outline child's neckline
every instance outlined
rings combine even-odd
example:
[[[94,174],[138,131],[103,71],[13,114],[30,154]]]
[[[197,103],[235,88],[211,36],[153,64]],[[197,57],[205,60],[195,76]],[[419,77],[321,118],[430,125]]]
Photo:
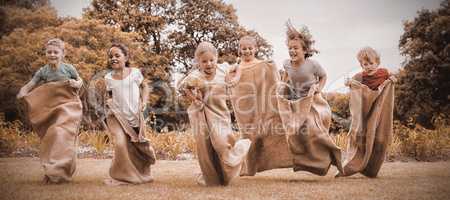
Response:
[[[296,66],[294,66],[291,59],[289,59],[289,64],[292,69],[300,69],[307,63],[307,59],[305,57],[305,59],[300,65]]]
[[[63,64],[64,63],[60,63],[54,68],[49,64],[47,64],[47,66],[50,70],[55,71],[56,71],[61,68],[61,67]]]
[[[376,68],[376,69],[369,73],[370,72],[363,71],[363,75],[364,74],[367,76],[372,76],[376,74],[380,69],[381,71],[381,68]]]
[[[265,62],[264,60],[257,60],[256,62],[252,63],[249,64],[244,66],[245,65],[239,64],[239,68],[240,67],[243,69],[250,68],[258,64]]]
[[[130,71],[129,72],[124,78],[120,79],[118,79],[114,78],[114,70],[111,71],[111,78],[112,80],[121,81],[126,79],[131,76],[132,70],[132,68],[129,68]]]

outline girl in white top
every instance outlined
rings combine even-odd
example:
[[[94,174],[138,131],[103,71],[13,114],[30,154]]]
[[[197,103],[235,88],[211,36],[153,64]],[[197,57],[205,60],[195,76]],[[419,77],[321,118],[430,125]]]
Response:
[[[104,180],[107,185],[136,184],[151,182],[153,179],[150,172],[150,165],[154,164],[156,159],[154,151],[149,142],[145,137],[145,125],[142,113],[145,107],[145,102],[147,102],[149,91],[148,84],[145,83],[144,78],[139,69],[129,67],[129,52],[127,47],[121,44],[113,44],[108,53],[109,57],[109,61],[112,71],[105,75],[106,87],[111,98],[107,100],[108,113],[106,121],[114,146],[114,154],[109,172],[111,179]]]
[[[144,78],[139,69],[135,68],[128,68],[125,74],[129,74],[122,79],[113,79],[114,75],[121,77],[120,76],[124,74],[119,74],[114,70],[109,73],[105,76],[107,91],[112,91],[112,99],[114,104],[119,110],[124,118],[129,122],[130,126],[135,127],[139,127],[139,116],[140,86],[143,82]],[[118,73],[124,73],[123,71]]]
[[[113,70],[107,74],[105,76],[106,85],[107,91],[111,92],[113,103],[119,110],[124,118],[129,122],[129,125],[136,128],[139,127],[139,114],[143,111],[145,103],[139,104],[141,95],[140,92],[140,87],[143,86],[142,102],[147,102],[148,96],[148,88],[147,84],[143,84],[144,78],[140,70],[136,68],[129,67],[128,52],[122,45],[113,45],[109,52],[111,60],[111,66]]]

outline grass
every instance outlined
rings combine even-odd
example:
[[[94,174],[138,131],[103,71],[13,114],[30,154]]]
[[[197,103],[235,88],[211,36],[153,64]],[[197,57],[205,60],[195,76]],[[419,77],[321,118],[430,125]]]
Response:
[[[450,162],[391,162],[384,164],[378,178],[372,179],[357,175],[351,177],[335,179],[333,175],[336,171],[333,167],[327,176],[322,177],[303,172],[294,172],[290,169],[280,169],[263,172],[254,177],[237,178],[229,187],[200,187],[195,182],[196,174],[200,172],[197,160],[183,161],[159,161],[151,169],[156,181],[147,184],[115,187],[105,186],[102,182],[108,175],[110,160],[92,159],[79,159],[77,164],[78,168],[72,183],[60,185],[42,185],[40,181],[43,174],[38,159],[28,158],[1,158],[0,163],[0,199],[10,199],[17,200],[32,199],[36,200],[45,199],[105,199],[109,200],[122,199],[253,199],[261,200],[266,199],[450,199]]]
[[[396,121],[394,124],[393,140],[389,147],[388,156],[389,160],[398,160],[413,159],[421,161],[427,161],[450,160],[450,126],[441,126],[433,130],[426,129],[422,127],[418,126],[411,128],[402,125]],[[0,121],[0,157],[31,156],[38,156],[40,141],[37,135],[32,132],[25,132],[21,131],[21,122],[7,123]],[[149,128],[146,133],[146,137],[150,139],[152,145],[156,151],[158,159],[164,159],[173,160],[181,158],[185,154],[195,155],[195,140],[190,130],[183,132],[179,132],[175,131],[166,133],[155,133]],[[92,149],[94,152],[81,157],[106,158],[111,155],[112,146],[109,142],[106,131],[82,131],[79,136],[79,145],[85,147]],[[348,142],[348,137],[346,132],[342,132],[338,134],[332,134],[332,136],[338,146],[345,150]]]

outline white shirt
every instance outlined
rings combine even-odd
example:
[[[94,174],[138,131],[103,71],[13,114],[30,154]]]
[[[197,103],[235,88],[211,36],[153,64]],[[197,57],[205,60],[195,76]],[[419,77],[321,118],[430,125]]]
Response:
[[[209,80],[205,80],[206,84],[214,83],[219,84],[225,84],[225,77],[227,73],[229,66],[227,63],[223,63],[221,64],[217,64],[216,73],[213,79],[208,81]],[[202,73],[197,69],[196,70],[192,72],[191,76],[202,77]]]
[[[113,71],[106,74],[105,76],[106,84],[106,88],[108,91],[112,91],[112,101],[114,106],[118,108],[125,120],[127,120],[132,127],[139,127],[139,112],[140,92],[139,87],[142,82],[145,79],[139,69],[135,68],[131,68],[131,72],[128,76],[121,80],[117,80],[112,78]]]

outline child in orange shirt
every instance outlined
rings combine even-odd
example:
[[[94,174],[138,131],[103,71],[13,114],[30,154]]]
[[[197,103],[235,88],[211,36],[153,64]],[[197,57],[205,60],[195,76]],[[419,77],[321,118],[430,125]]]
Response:
[[[370,47],[365,47],[359,51],[357,55],[357,58],[363,70],[363,71],[356,74],[352,79],[356,80],[367,86],[373,90],[377,90],[380,85],[386,80],[389,79],[390,75],[389,71],[385,68],[379,67],[380,61],[380,57],[378,53],[374,49]],[[348,86],[350,81],[348,79],[345,84]]]

